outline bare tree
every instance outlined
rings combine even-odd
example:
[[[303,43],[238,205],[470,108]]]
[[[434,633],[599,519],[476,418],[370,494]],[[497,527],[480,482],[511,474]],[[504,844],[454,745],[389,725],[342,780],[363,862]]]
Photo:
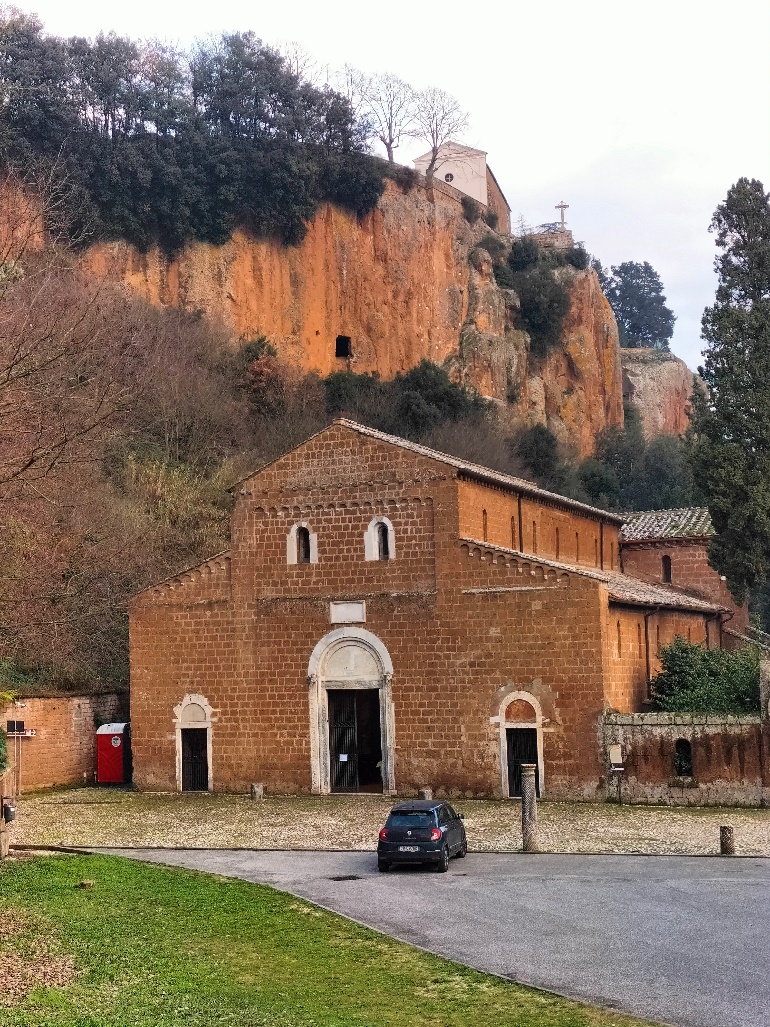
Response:
[[[363,108],[371,123],[373,132],[385,148],[388,160],[394,163],[394,151],[400,144],[402,137],[411,135],[415,119],[415,91],[409,84],[396,76],[388,73],[384,73],[368,78],[362,75],[357,85],[363,100]]]
[[[442,157],[441,149],[467,130],[468,118],[456,99],[444,91],[437,88],[428,88],[417,93],[414,98],[413,108],[414,136],[426,141],[430,147],[431,157],[425,172],[427,181],[431,183],[437,168],[444,160],[452,156],[445,151]]]

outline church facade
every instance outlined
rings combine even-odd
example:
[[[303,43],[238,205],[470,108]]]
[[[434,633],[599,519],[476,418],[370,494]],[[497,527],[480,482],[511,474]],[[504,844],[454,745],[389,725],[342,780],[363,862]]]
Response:
[[[270,792],[381,791],[408,795],[427,785],[451,795],[504,797],[519,794],[522,763],[536,763],[539,792],[545,798],[603,799],[609,773],[600,736],[605,711],[643,711],[650,679],[657,671],[659,650],[677,635],[719,646],[726,604],[662,583],[624,574],[621,569],[621,517],[545,492],[533,484],[340,420],[236,486],[229,550],[136,596],[130,606],[131,714],[135,785],[141,789],[243,791],[258,781]]]

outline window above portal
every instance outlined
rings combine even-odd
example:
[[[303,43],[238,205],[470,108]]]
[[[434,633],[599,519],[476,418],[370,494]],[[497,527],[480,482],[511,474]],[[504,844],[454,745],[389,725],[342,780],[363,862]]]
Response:
[[[287,564],[291,565],[304,564],[313,564],[318,562],[317,535],[311,531],[308,522],[298,522],[293,525],[287,537]]]
[[[393,526],[388,517],[375,517],[369,524],[364,536],[365,561],[389,561],[395,559],[395,538]]]

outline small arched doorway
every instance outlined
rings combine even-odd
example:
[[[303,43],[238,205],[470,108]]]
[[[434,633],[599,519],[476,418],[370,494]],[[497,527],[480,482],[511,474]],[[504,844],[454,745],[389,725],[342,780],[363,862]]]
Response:
[[[543,758],[543,718],[540,704],[533,694],[522,691],[512,691],[503,697],[500,704],[498,717],[494,718],[500,724],[500,759],[502,778],[503,794],[509,797],[519,797],[521,793],[522,764],[534,764],[536,768],[536,787],[538,796],[542,796],[544,775]]]
[[[311,789],[315,793],[370,791],[391,794],[395,792],[393,749],[394,743],[394,722],[391,686],[392,664],[387,650],[377,637],[361,628],[340,628],[325,636],[315,647],[308,666],[311,757]]]
[[[179,705],[174,708],[176,735],[176,772],[177,790],[182,791],[211,791],[213,787],[212,760],[212,709],[204,696],[197,694],[186,694]]]

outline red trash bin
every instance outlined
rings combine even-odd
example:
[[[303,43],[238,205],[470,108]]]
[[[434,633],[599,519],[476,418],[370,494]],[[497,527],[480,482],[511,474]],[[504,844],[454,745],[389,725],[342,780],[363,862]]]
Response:
[[[127,783],[130,779],[130,736],[128,723],[110,723],[97,728],[97,784],[118,784]]]

